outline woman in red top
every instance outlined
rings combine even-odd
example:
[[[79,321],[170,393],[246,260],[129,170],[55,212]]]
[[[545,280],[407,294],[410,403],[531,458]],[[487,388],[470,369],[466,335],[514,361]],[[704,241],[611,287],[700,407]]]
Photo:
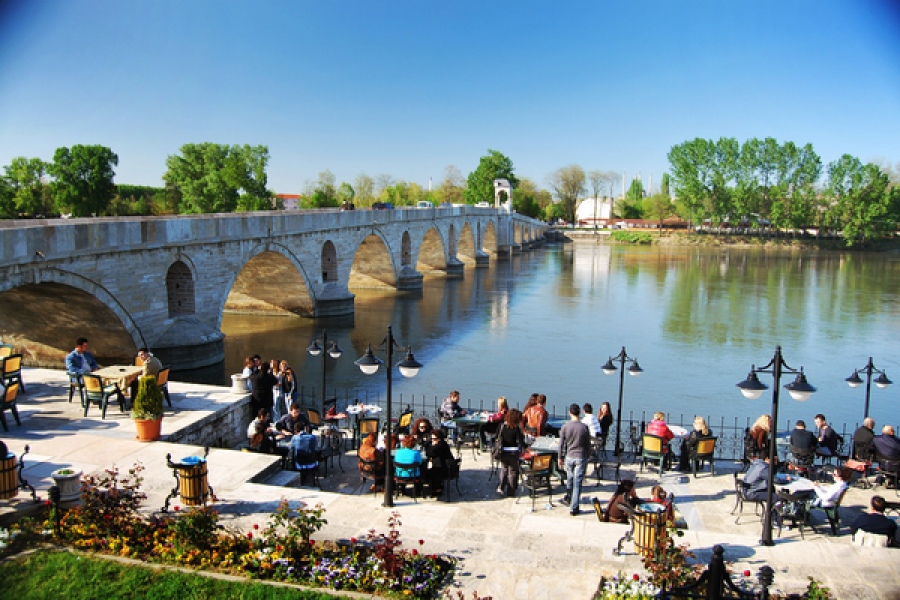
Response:
[[[662,412],[656,412],[652,421],[648,424],[646,433],[658,436],[664,438],[664,442],[666,449],[668,446],[668,442],[675,438],[674,433],[670,430],[665,421],[666,414]]]

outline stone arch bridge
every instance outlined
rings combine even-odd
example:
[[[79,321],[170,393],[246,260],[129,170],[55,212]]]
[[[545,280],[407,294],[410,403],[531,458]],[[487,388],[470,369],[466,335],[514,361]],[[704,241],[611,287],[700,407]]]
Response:
[[[165,362],[186,369],[216,364],[223,359],[222,315],[226,311],[323,317],[354,313],[354,287],[380,287],[408,290],[420,289],[425,276],[463,277],[466,264],[478,267],[541,243],[546,227],[542,222],[502,210],[466,206],[441,209],[283,211],[186,216],[0,221],[0,338],[24,352],[26,364],[59,367],[79,336],[89,337],[92,352],[102,362],[129,360],[139,346],[148,346]]]

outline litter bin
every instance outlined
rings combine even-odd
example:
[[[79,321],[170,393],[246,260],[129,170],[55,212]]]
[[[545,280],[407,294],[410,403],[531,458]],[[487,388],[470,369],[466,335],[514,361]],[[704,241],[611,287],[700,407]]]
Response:
[[[183,504],[190,506],[204,505],[209,494],[207,461],[202,457],[190,456],[182,459],[177,466],[180,484],[179,493]]]
[[[19,485],[17,478],[16,472],[18,465],[16,457],[13,453],[9,453],[2,459],[0,459],[0,499],[11,499],[18,495]]]
[[[633,521],[633,539],[636,551],[644,557],[651,556],[656,549],[659,538],[666,525],[666,513],[665,506],[660,503],[643,503],[638,506],[631,517]]]

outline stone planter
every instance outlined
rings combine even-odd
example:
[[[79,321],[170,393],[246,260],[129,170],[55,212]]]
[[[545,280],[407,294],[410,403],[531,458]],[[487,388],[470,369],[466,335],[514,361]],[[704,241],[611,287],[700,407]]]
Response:
[[[236,394],[245,394],[250,392],[249,385],[249,379],[241,374],[234,374],[231,376],[232,382],[231,393]]]
[[[57,470],[50,474],[55,484],[60,490],[60,500],[64,502],[76,500],[80,497],[82,471],[79,469],[66,468]]]

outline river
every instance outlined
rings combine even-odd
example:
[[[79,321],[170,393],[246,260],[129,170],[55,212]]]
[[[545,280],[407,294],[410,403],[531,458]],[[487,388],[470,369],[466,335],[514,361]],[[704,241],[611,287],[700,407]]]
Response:
[[[875,365],[895,379],[900,376],[900,253],[854,253],[656,246],[638,247],[581,242],[544,247],[480,269],[467,268],[463,279],[426,279],[422,293],[356,289],[356,314],[352,318],[316,322],[299,318],[226,315],[221,328],[226,336],[224,369],[211,376],[215,383],[226,383],[228,374],[240,372],[244,356],[258,353],[264,358],[288,359],[306,388],[321,389],[322,358],[307,356],[305,349],[324,327],[345,353],[338,361],[327,359],[328,395],[337,387],[339,397],[383,393],[387,381],[383,371],[369,378],[352,363],[372,344],[379,344],[390,324],[398,341],[410,346],[423,367],[416,378],[407,380],[394,371],[394,394],[443,398],[451,389],[459,389],[463,399],[492,406],[501,394],[521,408],[532,391],[547,394],[549,406],[562,415],[570,402],[617,403],[619,377],[603,375],[601,366],[624,346],[645,371],[638,377],[625,377],[624,411],[662,411],[688,419],[697,414],[727,420],[752,418],[771,411],[771,392],[754,401],[745,399],[736,387],[752,367],[767,364],[780,344],[789,366],[803,369],[818,392],[803,404],[782,393],[779,422],[803,418],[809,423],[820,412],[834,424],[846,423],[851,430],[862,419],[866,386],[852,390],[843,380],[873,356]],[[872,386],[870,413],[879,424],[896,421],[900,382],[883,390]],[[772,375],[759,375],[771,387]],[[792,375],[783,376],[782,385],[794,380]]]

